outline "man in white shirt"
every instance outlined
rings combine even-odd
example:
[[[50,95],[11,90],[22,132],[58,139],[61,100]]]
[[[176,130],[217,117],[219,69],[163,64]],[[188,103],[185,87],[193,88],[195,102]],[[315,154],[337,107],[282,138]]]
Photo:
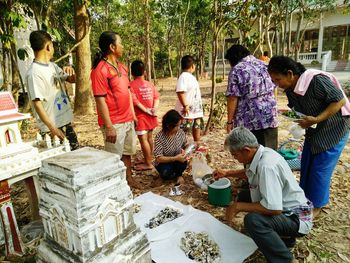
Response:
[[[293,256],[287,247],[294,246],[295,242],[295,237],[300,237],[310,232],[312,225],[312,204],[307,198],[295,179],[291,170],[284,158],[275,151],[271,149],[258,144],[256,137],[247,129],[243,127],[233,128],[230,134],[226,137],[225,144],[225,149],[229,150],[233,157],[241,163],[245,165],[245,169],[237,171],[229,170],[218,170],[214,172],[214,177],[219,178],[224,176],[245,179],[249,182],[249,189],[250,195],[245,192],[238,193],[237,201],[228,206],[226,212],[226,220],[231,223],[235,215],[240,212],[248,212],[244,219],[245,227],[250,235],[266,258],[268,262],[292,262]]]
[[[37,124],[42,135],[50,132],[52,137],[57,136],[62,141],[66,136],[73,151],[79,147],[76,134],[71,124],[73,115],[69,99],[64,86],[64,81],[75,83],[75,74],[73,68],[64,66],[63,70],[54,63],[49,61],[53,58],[54,50],[53,43],[50,35],[44,31],[33,31],[30,35],[30,41],[34,54],[35,58],[26,75],[26,81],[29,97],[32,103],[33,112],[37,120]]]
[[[201,129],[203,125],[203,109],[202,102],[201,93],[198,81],[193,75],[193,73],[195,70],[194,57],[187,55],[181,58],[181,62],[182,72],[178,79],[176,87],[176,92],[178,99],[175,106],[175,110],[179,112],[181,116],[185,119],[183,126],[186,130],[192,128],[192,133],[194,142],[199,143],[200,139],[200,135]]]

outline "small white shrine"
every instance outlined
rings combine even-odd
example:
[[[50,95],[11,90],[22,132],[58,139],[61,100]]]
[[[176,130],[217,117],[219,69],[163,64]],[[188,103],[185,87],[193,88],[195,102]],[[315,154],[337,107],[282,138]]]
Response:
[[[27,188],[30,194],[29,200],[32,206],[32,210],[34,214],[38,211],[37,202],[37,194],[34,187],[33,179],[37,174],[42,160],[44,159],[70,151],[69,141],[65,140],[61,143],[56,137],[51,143],[51,139],[48,135],[43,139],[38,133],[36,141],[28,142],[23,142],[19,127],[19,122],[31,117],[30,114],[23,114],[18,112],[17,106],[10,92],[0,92],[0,215],[1,219],[0,230],[0,244],[5,243],[7,257],[14,257],[23,255],[25,249],[20,236],[15,215],[13,210],[10,189],[10,185],[19,181],[24,180]]]
[[[41,160],[66,152],[70,151],[69,141],[65,140],[62,144],[54,138],[54,144],[48,134],[44,139],[38,134],[36,141],[28,142],[23,142],[19,128],[18,122],[30,118],[30,114],[23,114],[18,112],[17,106],[10,92],[0,92],[0,180],[8,180],[12,183],[28,177],[28,172],[33,171],[41,166]]]
[[[145,234],[135,224],[133,220],[133,200],[132,193],[126,181],[126,168],[118,155],[87,147],[44,160],[39,174],[40,194],[40,209],[45,231],[45,235],[38,249],[37,262],[56,263],[72,262],[107,263],[151,263],[150,246]]]

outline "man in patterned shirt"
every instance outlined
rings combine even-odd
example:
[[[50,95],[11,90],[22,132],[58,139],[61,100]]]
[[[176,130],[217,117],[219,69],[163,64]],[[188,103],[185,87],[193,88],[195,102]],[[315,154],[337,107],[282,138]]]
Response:
[[[225,57],[230,63],[232,67],[228,77],[228,85],[226,93],[227,99],[227,130],[228,134],[234,127],[242,126],[247,128],[254,134],[261,145],[269,147],[276,150],[278,146],[278,134],[277,105],[274,93],[276,87],[273,83],[268,73],[266,64],[260,60],[251,55],[249,51],[244,47],[240,45],[233,45],[227,52]]]

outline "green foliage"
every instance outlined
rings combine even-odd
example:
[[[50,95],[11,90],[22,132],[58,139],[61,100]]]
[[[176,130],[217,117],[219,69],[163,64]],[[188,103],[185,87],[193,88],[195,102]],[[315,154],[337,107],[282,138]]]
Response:
[[[215,96],[215,100],[213,108],[213,113],[211,123],[211,128],[213,127],[217,128],[221,128],[223,127],[225,122],[224,121],[227,111],[227,99],[224,92],[218,92]],[[203,105],[204,112],[209,112],[210,110],[210,103],[207,103]]]
[[[24,61],[29,56],[26,50],[27,49],[21,48],[20,47],[17,51],[17,54],[19,58],[20,59]]]
[[[311,65],[318,65],[320,63],[316,60],[313,60],[311,63]]]
[[[215,81],[216,83],[220,83],[224,81],[223,80],[221,77],[216,77]]]

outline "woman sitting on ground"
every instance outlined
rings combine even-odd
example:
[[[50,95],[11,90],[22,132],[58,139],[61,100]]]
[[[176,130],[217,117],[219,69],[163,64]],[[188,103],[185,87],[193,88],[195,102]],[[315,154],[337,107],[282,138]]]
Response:
[[[184,132],[180,127],[182,123],[182,118],[180,114],[175,110],[170,110],[163,116],[162,123],[162,129],[155,137],[155,147],[154,151],[155,163],[155,167],[161,177],[157,180],[162,180],[177,179],[177,183],[184,184],[184,179],[182,175],[187,166],[186,156],[183,149],[185,148],[186,144],[186,136]]]

